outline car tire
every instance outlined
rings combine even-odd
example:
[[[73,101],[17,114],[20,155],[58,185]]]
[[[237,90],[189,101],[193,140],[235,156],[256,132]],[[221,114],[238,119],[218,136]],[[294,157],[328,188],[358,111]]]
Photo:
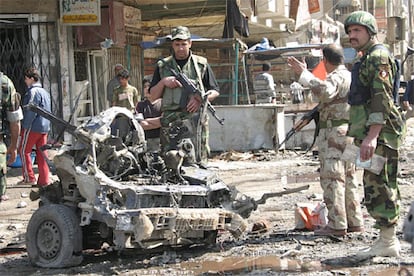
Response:
[[[49,204],[41,207],[35,211],[30,220],[27,228],[26,237],[26,245],[29,258],[32,264],[40,267],[49,268],[61,268],[79,265],[82,261],[82,233],[78,217],[72,209],[64,205],[54,204]]]

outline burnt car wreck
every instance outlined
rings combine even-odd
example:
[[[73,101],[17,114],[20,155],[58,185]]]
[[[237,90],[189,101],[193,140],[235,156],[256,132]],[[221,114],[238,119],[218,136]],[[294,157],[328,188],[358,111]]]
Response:
[[[269,197],[297,191],[308,187],[265,195],[258,202],[228,186],[219,179],[216,173],[193,164],[184,164],[185,152],[179,147],[164,158],[156,152],[147,152],[143,129],[130,111],[123,108],[113,107],[77,127],[69,124],[49,113],[35,106],[25,106],[45,117],[55,124],[63,125],[67,131],[73,135],[75,142],[69,146],[61,146],[52,163],[59,180],[44,188],[40,188],[34,199],[40,197],[39,209],[34,212],[28,224],[26,238],[27,251],[32,264],[42,267],[55,268],[79,265],[82,261],[82,249],[99,249],[103,243],[107,243],[116,250],[131,248],[148,249],[164,245],[173,246],[195,244],[215,244],[218,231],[230,231],[236,239],[247,229],[246,217]],[[111,136],[111,123],[119,117],[129,118],[130,132],[125,137]],[[183,145],[187,150],[190,145]]]

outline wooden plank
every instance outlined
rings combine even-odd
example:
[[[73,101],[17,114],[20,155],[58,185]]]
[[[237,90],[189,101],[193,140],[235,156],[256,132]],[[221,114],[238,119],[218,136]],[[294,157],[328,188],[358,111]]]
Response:
[[[122,3],[132,6],[152,5],[177,4],[186,4],[196,2],[205,2],[205,0],[167,0],[169,1],[163,0],[138,0],[140,1],[132,0],[121,0]],[[136,3],[139,2],[138,4]]]
[[[215,16],[206,16],[200,17],[195,20],[195,18],[193,17],[184,18],[176,19],[164,19],[147,21],[143,21],[142,23],[142,27],[145,28],[150,28],[162,26],[206,26],[219,25],[223,26],[225,18],[225,15],[217,15]]]
[[[41,0],[43,1],[35,0],[1,0],[1,6],[0,10],[2,14],[8,14],[6,13],[15,14],[20,13],[18,14],[26,13],[30,14],[37,13],[45,13],[51,15],[53,14],[53,18],[57,17],[59,6],[59,1],[53,0]],[[11,19],[14,15],[10,15]]]
[[[298,104],[292,104],[286,105],[284,110],[285,112],[285,114],[294,113],[298,113],[307,112],[313,109],[318,103],[300,103]]]

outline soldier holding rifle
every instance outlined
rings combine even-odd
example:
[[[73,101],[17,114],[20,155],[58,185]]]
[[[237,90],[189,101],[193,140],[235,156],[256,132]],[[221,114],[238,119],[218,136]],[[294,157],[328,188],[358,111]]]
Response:
[[[187,27],[180,26],[174,28],[171,35],[173,53],[174,54],[159,61],[154,72],[150,88],[150,94],[153,99],[163,98],[162,105],[161,132],[160,141],[163,154],[174,147],[170,141],[170,130],[176,123],[185,121],[190,122],[189,130],[192,142],[195,146],[196,161],[199,163],[206,163],[209,151],[208,140],[208,118],[206,112],[206,108],[200,108],[208,106],[204,102],[205,98],[209,101],[214,100],[219,94],[219,88],[213,72],[208,63],[206,58],[192,54],[190,49],[192,44],[190,32]],[[195,94],[188,96],[182,84],[178,81],[171,70],[182,73],[189,78],[203,95]]]
[[[293,57],[289,57],[287,61],[293,70],[300,76],[299,81],[302,85],[310,87],[312,92],[321,100],[318,107],[319,113],[319,144],[318,142],[320,165],[320,181],[323,192],[324,200],[328,209],[328,226],[315,229],[315,234],[320,235],[327,235],[344,236],[348,232],[359,232],[363,231],[363,219],[360,204],[360,199],[357,192],[358,184],[355,172],[355,165],[341,160],[341,157],[346,145],[352,142],[351,138],[347,136],[349,116],[348,96],[351,82],[351,74],[344,65],[344,58],[343,49],[337,45],[332,44],[323,48],[323,61],[328,75],[325,81],[320,80],[307,70],[306,63],[300,61]]]

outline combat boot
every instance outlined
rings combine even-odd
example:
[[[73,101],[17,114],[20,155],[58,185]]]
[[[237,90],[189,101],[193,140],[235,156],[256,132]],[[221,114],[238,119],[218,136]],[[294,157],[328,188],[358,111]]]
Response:
[[[380,236],[378,240],[369,248],[364,249],[356,254],[359,258],[368,258],[377,256],[388,257],[399,257],[400,255],[399,253],[401,248],[400,244],[395,232],[395,225],[390,227],[380,227]]]

